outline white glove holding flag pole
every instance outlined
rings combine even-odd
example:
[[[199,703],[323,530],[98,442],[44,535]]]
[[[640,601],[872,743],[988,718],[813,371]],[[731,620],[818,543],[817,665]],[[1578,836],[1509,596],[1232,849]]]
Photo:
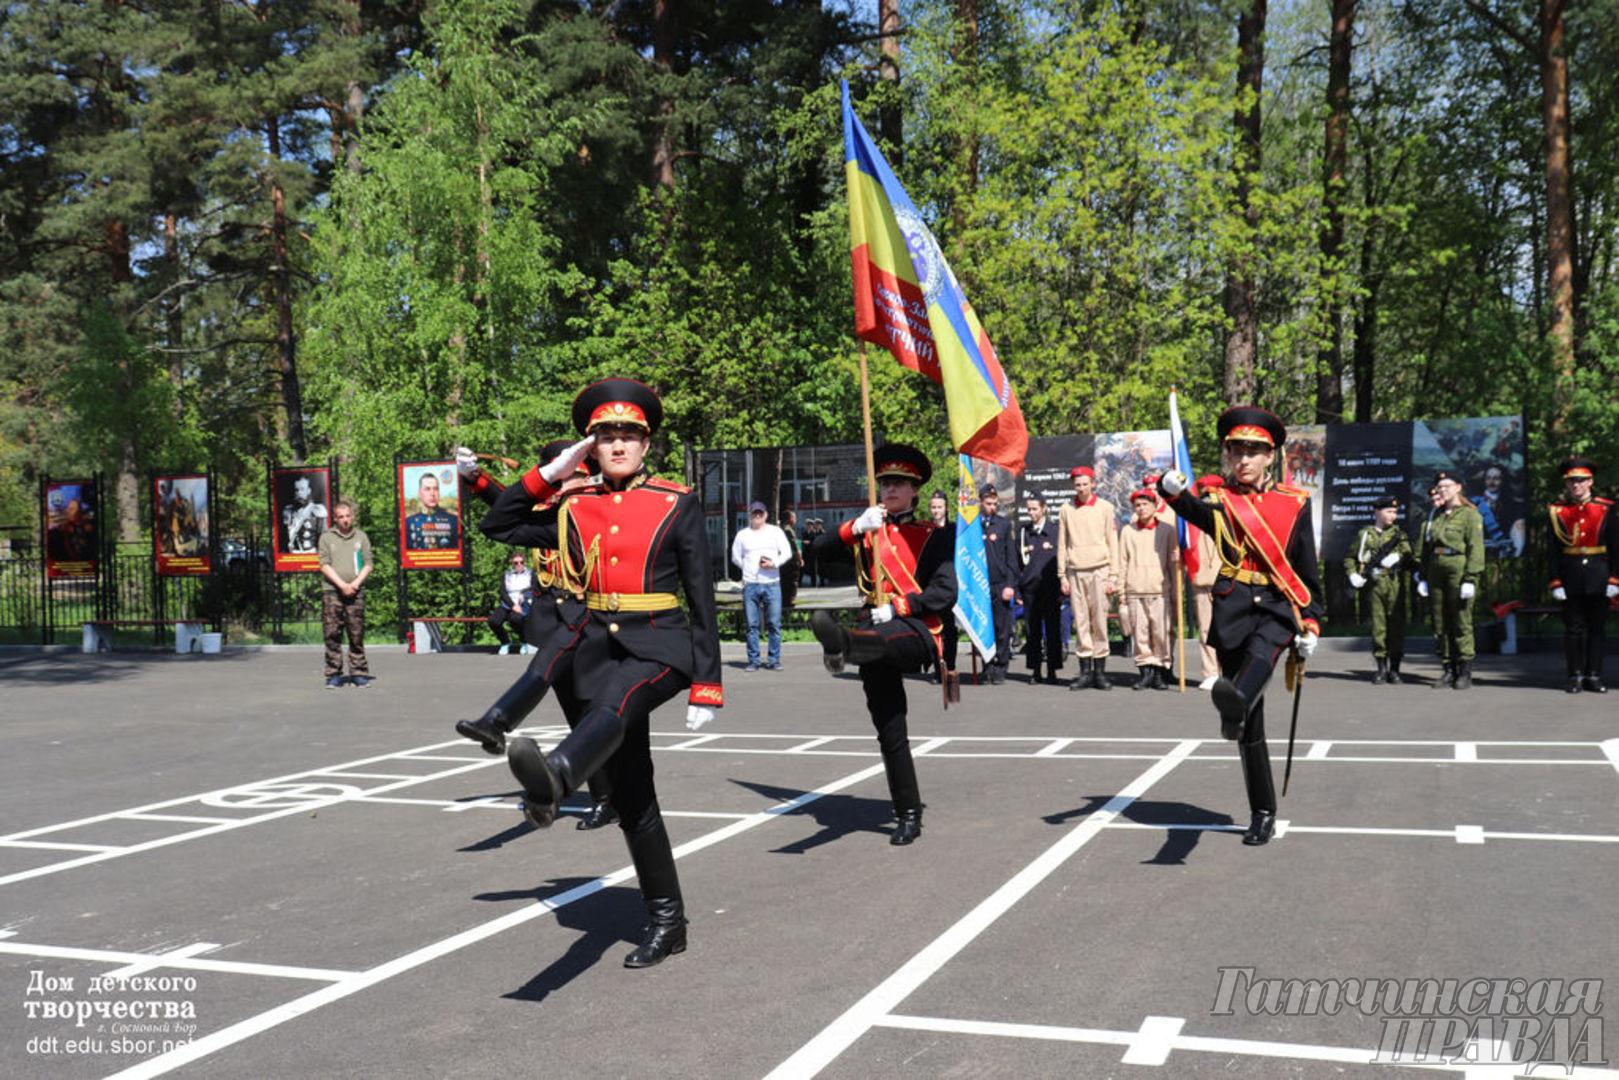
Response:
[[[1399,564],[1401,558],[1400,554],[1396,552],[1392,552],[1383,558],[1379,564],[1385,568],[1392,569]]]
[[[894,616],[894,609],[892,603],[885,603],[872,609],[871,620],[873,625],[881,625],[892,620]]]
[[[1559,586],[1552,589],[1551,594],[1554,600],[1561,602],[1566,602],[1567,598],[1566,588]],[[1615,594],[1610,591],[1609,595],[1611,596]],[[1613,586],[1609,586],[1611,591]]]
[[[1349,581],[1353,589],[1359,590],[1364,587],[1367,579],[1357,572],[1351,572],[1349,575]]]
[[[589,435],[570,446],[549,463],[541,467],[540,472],[545,482],[553,488],[560,486],[561,482],[573,474],[588,455],[595,442],[594,435]]]
[[[1420,596],[1426,599],[1429,595],[1429,589],[1427,584],[1424,580],[1417,583],[1417,590]]]
[[[693,705],[688,705],[686,725],[689,729],[694,731],[698,730],[715,719],[716,713],[714,709],[705,706]]]
[[[1175,497],[1182,493],[1188,485],[1188,479],[1185,474],[1177,470],[1169,470],[1160,477],[1158,486],[1162,494],[1171,498]]]
[[[1296,635],[1294,643],[1295,648],[1302,660],[1308,660],[1314,652],[1319,640],[1318,635],[1314,633],[1305,632]]]
[[[1610,583],[1606,586],[1605,595],[1609,600],[1619,597],[1619,585]]]
[[[475,481],[480,469],[476,454],[467,447],[457,447],[455,453],[455,461],[458,474],[464,479],[470,482]]]
[[[873,532],[881,528],[885,519],[885,512],[882,506],[870,506],[857,517],[852,527],[853,531],[857,534]]]
[[[1459,589],[1459,598],[1462,600],[1470,600],[1474,597],[1476,590],[1475,585],[1469,582],[1461,585]]]

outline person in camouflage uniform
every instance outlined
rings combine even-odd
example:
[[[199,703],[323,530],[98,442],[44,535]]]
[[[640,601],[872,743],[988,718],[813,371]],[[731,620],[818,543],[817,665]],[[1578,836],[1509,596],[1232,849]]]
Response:
[[[1485,547],[1482,516],[1463,496],[1459,476],[1443,470],[1436,474],[1434,486],[1440,499],[1424,526],[1419,560],[1422,578],[1418,585],[1419,594],[1430,601],[1437,651],[1444,670],[1434,688],[1471,689],[1471,666],[1475,653],[1471,606],[1485,565]]]
[[[1376,671],[1372,679],[1373,685],[1399,684],[1405,637],[1408,567],[1413,563],[1413,551],[1409,538],[1397,522],[1400,506],[1398,498],[1387,496],[1375,502],[1373,523],[1363,527],[1352,544],[1344,565],[1351,585],[1365,597],[1370,610]]]

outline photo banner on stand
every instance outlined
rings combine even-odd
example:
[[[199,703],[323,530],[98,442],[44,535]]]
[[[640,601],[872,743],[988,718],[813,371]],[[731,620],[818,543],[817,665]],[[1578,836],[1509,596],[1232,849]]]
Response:
[[[152,501],[154,516],[153,541],[156,573],[162,576],[208,575],[211,570],[209,479],[205,474],[163,474],[152,479]]]
[[[309,467],[272,467],[270,479],[272,534],[274,538],[273,567],[276,572],[319,572],[318,542],[320,535],[329,526],[331,505],[333,497],[332,471],[329,466]]]
[[[396,463],[396,484],[401,560],[401,568],[408,570],[432,570],[461,569],[465,561],[458,472],[453,461]]]
[[[1160,474],[1171,467],[1172,453],[1168,428],[1147,431],[1070,435],[1030,439],[1025,471],[1017,482],[1017,507],[1003,507],[1007,516],[1026,521],[1022,503],[1033,493],[1043,497],[1051,514],[1073,498],[1072,468],[1083,465],[1094,469],[1096,494],[1114,505],[1120,526],[1130,519],[1129,496],[1147,475]]]
[[[45,484],[42,510],[46,540],[46,576],[48,580],[93,578],[97,576],[99,546],[97,513],[98,505],[95,480],[47,480]]]

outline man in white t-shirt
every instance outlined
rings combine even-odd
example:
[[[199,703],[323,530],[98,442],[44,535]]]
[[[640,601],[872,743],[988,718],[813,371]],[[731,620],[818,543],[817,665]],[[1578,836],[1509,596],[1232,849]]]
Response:
[[[749,507],[749,526],[739,531],[733,542],[731,559],[743,572],[743,602],[747,620],[747,672],[760,669],[759,630],[762,617],[768,632],[767,670],[780,670],[781,610],[780,568],[792,558],[792,550],[782,529],[768,523],[768,509],[762,502],[755,501]]]

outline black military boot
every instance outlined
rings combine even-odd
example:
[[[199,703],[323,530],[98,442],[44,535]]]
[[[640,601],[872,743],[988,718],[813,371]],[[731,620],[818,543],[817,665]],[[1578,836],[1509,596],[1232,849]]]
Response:
[[[549,754],[543,754],[532,739],[522,737],[511,739],[507,751],[508,767],[524,789],[523,814],[537,828],[546,828],[555,820],[562,800],[585,784],[586,780],[598,772],[622,741],[625,727],[623,718],[612,710],[598,707],[588,711],[575,729]]]
[[[1143,665],[1138,670],[1138,678],[1131,688],[1136,691],[1151,689],[1155,670],[1149,665]]]
[[[1390,685],[1397,685],[1402,683],[1399,670],[1402,657],[1398,655],[1391,655],[1388,660],[1388,668],[1385,677],[1386,683]]]
[[[849,630],[841,626],[829,611],[820,610],[813,613],[811,619],[812,630],[823,648],[823,661],[829,672],[837,675],[848,664],[858,665],[880,660],[887,650],[881,637],[871,629]]]
[[[1274,834],[1275,814],[1270,811],[1260,810],[1253,813],[1249,827],[1244,833],[1242,843],[1248,846],[1261,846],[1267,844]]]
[[[1577,694],[1582,692],[1583,688],[1583,676],[1577,673],[1569,676],[1565,686],[1565,692],[1569,694]]]
[[[1375,657],[1375,663],[1376,669],[1371,681],[1373,685],[1383,685],[1387,680],[1387,671],[1388,667],[1386,658],[1382,657]]]
[[[1583,689],[1588,692],[1597,693],[1606,693],[1607,689],[1600,674],[1596,673],[1587,673],[1583,678],[1582,683]]]
[[[1077,691],[1091,688],[1093,675],[1093,662],[1087,658],[1079,658],[1079,672],[1069,685],[1070,691]]]
[[[1472,689],[1471,662],[1463,661],[1455,665],[1453,684],[1453,688],[1457,690]]]
[[[531,663],[529,667],[477,721],[461,720],[454,725],[458,734],[479,743],[487,753],[498,755],[505,751],[506,734],[517,728],[543,699],[550,686],[550,682],[536,670],[537,664]]]
[[[671,955],[684,952],[687,946],[687,936],[682,897],[670,843],[656,802],[652,802],[624,832],[636,871],[649,920],[638,945],[623,961],[626,968],[643,968],[656,965]]]
[[[1099,690],[1111,690],[1113,686],[1106,673],[1105,668],[1106,658],[1093,658],[1093,669],[1092,686]]]
[[[1249,705],[1234,681],[1221,676],[1211,689],[1211,699],[1215,706],[1220,717],[1222,738],[1233,741],[1241,739],[1246,721]]]
[[[1274,833],[1276,798],[1267,742],[1265,738],[1263,706],[1257,705],[1250,716],[1238,748],[1239,758],[1252,816],[1250,825],[1243,837],[1243,843],[1249,847],[1267,844]]]
[[[890,846],[905,846],[911,844],[919,837],[922,827],[922,808],[901,809],[896,808],[895,813],[896,827],[889,840]]]
[[[1157,677],[1154,689],[1161,690],[1175,690],[1176,678],[1170,668],[1166,666],[1160,665],[1156,667]]]
[[[1432,689],[1439,689],[1454,688],[1457,675],[1455,665],[1447,661],[1443,665],[1442,672],[1439,678],[1433,685]]]

